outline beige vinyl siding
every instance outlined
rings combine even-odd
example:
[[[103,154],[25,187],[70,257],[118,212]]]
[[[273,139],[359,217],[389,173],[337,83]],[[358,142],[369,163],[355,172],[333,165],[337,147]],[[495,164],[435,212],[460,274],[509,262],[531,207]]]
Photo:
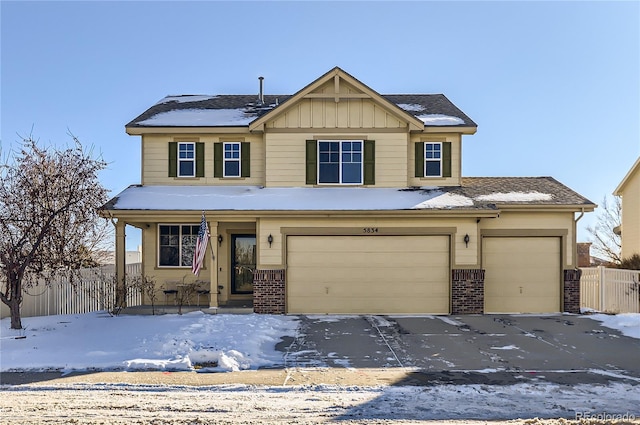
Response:
[[[450,278],[448,236],[287,236],[287,243],[287,313],[345,313],[400,314],[422,313],[445,314],[449,313],[449,284]]]
[[[499,231],[503,230],[521,233],[526,230],[528,236],[547,236],[561,232],[564,232],[562,239],[564,246],[562,246],[564,262],[563,267],[568,268],[574,268],[575,236],[574,213],[570,212],[548,212],[506,211],[502,210],[498,219],[482,219],[480,223],[480,231]]]
[[[626,184],[622,196],[622,254],[623,258],[627,258],[635,254],[640,254],[640,171],[636,171]]]
[[[375,140],[375,187],[407,187],[406,173],[407,155],[406,145],[407,137],[405,133],[376,133],[333,134],[329,133],[320,135],[313,133],[266,133],[266,187],[300,187],[306,185],[305,173],[306,157],[306,140],[346,140],[350,139],[359,140]]]
[[[482,265],[485,271],[485,313],[548,313],[561,311],[560,295],[561,291],[561,253],[559,237],[484,237],[483,243]]]
[[[264,159],[265,154],[263,140],[260,135],[213,135],[209,134],[193,135],[154,135],[142,135],[142,184],[147,185],[252,185],[264,185],[265,166]],[[222,179],[213,177],[213,164],[214,158],[213,143],[226,141],[251,142],[251,176],[247,178],[228,178]],[[205,178],[180,178],[168,177],[168,143],[173,141],[196,141],[205,143]]]
[[[408,186],[414,186],[418,187],[425,186],[457,186],[461,184],[461,135],[457,134],[444,134],[412,135],[408,147],[407,154],[408,160],[406,165],[407,169]],[[425,177],[421,178],[415,177],[415,143],[423,143],[426,142],[451,142],[451,177],[447,178],[431,177]]]
[[[379,232],[368,237],[373,238],[386,235],[395,235],[403,233],[429,234],[433,231],[440,232],[442,228],[455,229],[453,233],[453,255],[452,262],[457,267],[473,267],[479,265],[477,225],[475,218],[428,218],[408,217],[382,218],[375,215],[356,217],[306,218],[295,217],[293,212],[291,218],[282,217],[274,218],[264,217],[259,219],[258,226],[258,268],[275,268],[283,266],[286,262],[285,241],[286,232],[290,229],[308,229],[308,234],[326,233],[331,234],[333,228],[333,234],[344,232],[355,235],[362,235],[365,228],[377,228]],[[464,242],[464,234],[470,234],[470,241],[467,248]],[[270,233],[274,238],[272,246],[268,245],[267,238]]]

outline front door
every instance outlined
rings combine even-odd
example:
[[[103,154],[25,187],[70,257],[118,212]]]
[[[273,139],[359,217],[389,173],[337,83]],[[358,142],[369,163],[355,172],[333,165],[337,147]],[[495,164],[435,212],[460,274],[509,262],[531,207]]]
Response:
[[[256,235],[232,235],[232,263],[231,294],[251,294],[253,291],[253,272],[256,267]]]

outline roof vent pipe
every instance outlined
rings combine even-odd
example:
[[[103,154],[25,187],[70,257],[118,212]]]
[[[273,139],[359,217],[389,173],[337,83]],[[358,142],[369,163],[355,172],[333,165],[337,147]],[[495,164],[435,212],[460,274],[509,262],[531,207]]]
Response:
[[[264,77],[260,76],[259,79],[259,102],[261,105],[264,104],[263,84]]]

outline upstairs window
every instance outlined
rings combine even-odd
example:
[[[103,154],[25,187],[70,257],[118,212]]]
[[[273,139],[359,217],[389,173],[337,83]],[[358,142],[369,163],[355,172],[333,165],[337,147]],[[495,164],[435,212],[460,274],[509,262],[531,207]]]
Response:
[[[161,267],[191,267],[199,229],[199,225],[158,225],[159,233],[159,250],[158,265]]]
[[[250,166],[251,162],[250,153],[250,142],[218,142],[214,143],[214,177],[219,178],[246,178],[250,177]]]
[[[196,162],[195,153],[195,143],[190,142],[186,143],[180,142],[178,145],[178,177],[195,177]]]
[[[420,178],[445,178],[452,177],[451,142],[429,142],[419,142],[415,143],[415,177]]]
[[[375,141],[371,140],[306,140],[305,182],[307,185],[328,184],[341,185],[375,185]]]
[[[168,160],[168,176],[171,177],[197,178],[204,177],[204,143],[200,142],[168,142],[169,151]]]
[[[425,147],[424,154],[425,161],[424,164],[424,175],[427,177],[442,177],[441,169],[442,170],[441,164],[442,160],[442,144],[438,142],[439,143],[425,143],[424,146]]]
[[[224,177],[241,177],[241,144],[238,142],[228,142],[224,144]]]
[[[363,141],[359,140],[337,141],[321,141],[318,141],[318,184],[362,184],[363,180]]]

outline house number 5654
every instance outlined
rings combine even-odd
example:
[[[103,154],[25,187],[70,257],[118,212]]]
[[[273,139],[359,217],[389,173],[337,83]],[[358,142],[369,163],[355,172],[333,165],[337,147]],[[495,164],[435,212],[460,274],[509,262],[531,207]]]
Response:
[[[367,227],[363,228],[363,230],[364,233],[370,233],[368,234],[374,233],[378,233],[378,228],[372,227]]]

